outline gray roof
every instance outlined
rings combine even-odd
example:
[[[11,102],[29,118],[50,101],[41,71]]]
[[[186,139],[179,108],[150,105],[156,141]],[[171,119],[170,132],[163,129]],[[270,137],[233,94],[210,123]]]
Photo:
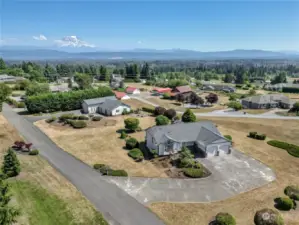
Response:
[[[100,107],[105,109],[112,110],[122,105],[130,107],[131,106],[129,106],[118,100],[116,100],[106,99],[100,106]]]
[[[167,139],[171,139],[175,141],[182,142],[192,142],[197,141],[205,145],[213,142],[220,139],[227,141],[220,133],[216,127],[212,122],[208,121],[199,121],[201,122],[187,123],[178,123],[169,125],[161,126],[155,126],[147,129],[147,133],[153,137],[157,143],[161,143],[164,139],[165,136]]]
[[[292,100],[285,96],[281,94],[270,94],[268,95],[260,95],[248,97],[243,99],[245,101],[252,102],[258,104],[265,104],[281,102],[288,104],[291,104],[292,102]]]
[[[84,103],[88,105],[94,105],[101,104],[107,100],[117,100],[115,96],[106,96],[108,97],[95,98],[91,99],[83,100],[83,104]]]

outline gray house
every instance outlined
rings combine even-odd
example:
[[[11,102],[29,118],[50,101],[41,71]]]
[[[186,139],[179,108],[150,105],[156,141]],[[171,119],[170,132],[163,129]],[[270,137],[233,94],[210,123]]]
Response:
[[[270,94],[268,95],[263,95],[253,96],[242,99],[241,103],[244,108],[257,109],[277,108],[283,108],[287,109],[292,108],[295,101],[292,100],[285,96],[281,94]]]
[[[122,76],[118,74],[112,74],[110,77],[110,81],[109,83],[111,88],[115,89],[120,88],[124,88],[124,78],[122,78]]]
[[[203,84],[202,89],[202,90],[211,91],[220,91],[229,92],[227,93],[235,92],[235,88],[233,86],[218,84]]]
[[[108,116],[112,116],[121,115],[125,109],[127,112],[131,110],[131,107],[128,105],[123,103],[115,98],[115,96],[109,96],[107,97],[97,98],[85,100],[83,101],[82,106],[83,112],[91,114],[98,113]]]
[[[21,77],[13,76],[5,74],[1,74],[0,77],[0,83],[9,82],[15,82],[23,80],[25,80],[25,78]]]
[[[194,147],[199,150],[203,152],[207,157],[224,154],[229,154],[231,150],[232,145],[230,141],[223,137],[216,127],[212,122],[208,121],[200,121],[202,122],[188,123],[178,123],[169,125],[161,126],[155,126],[150,128],[146,130],[146,145],[149,149],[153,150],[157,150],[159,156],[173,154],[179,152],[183,146],[190,147]]]

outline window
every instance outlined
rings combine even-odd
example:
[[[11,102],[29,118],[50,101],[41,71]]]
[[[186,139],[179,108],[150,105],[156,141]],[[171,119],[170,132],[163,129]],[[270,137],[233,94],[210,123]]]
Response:
[[[117,113],[120,111],[117,109],[116,112]]]

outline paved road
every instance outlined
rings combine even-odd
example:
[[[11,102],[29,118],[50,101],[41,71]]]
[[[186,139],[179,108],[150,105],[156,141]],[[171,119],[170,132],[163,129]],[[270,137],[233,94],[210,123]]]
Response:
[[[100,174],[87,165],[61,149],[54,144],[49,138],[30,122],[15,112],[5,103],[3,106],[3,114],[11,124],[15,126],[22,136],[28,141],[33,143],[35,147],[39,149],[41,154],[45,158],[84,194],[104,216],[107,221],[112,225],[160,225],[164,224],[156,215],[151,212],[132,197],[115,185],[106,181]]]

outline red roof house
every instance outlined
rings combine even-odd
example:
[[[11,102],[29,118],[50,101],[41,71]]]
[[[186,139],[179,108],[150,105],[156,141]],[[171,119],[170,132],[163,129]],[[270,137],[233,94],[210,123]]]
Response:
[[[126,88],[126,93],[131,94],[140,94],[140,90],[134,87],[130,87],[130,86]]]
[[[165,93],[171,92],[172,89],[170,88],[154,88],[153,91],[155,92],[162,93],[160,94]]]
[[[125,92],[122,92],[114,91],[115,97],[119,100],[131,99],[130,98]]]
[[[189,87],[191,86],[186,85],[184,86],[179,86],[174,89],[173,92],[179,93],[183,93],[190,92],[193,90]]]

